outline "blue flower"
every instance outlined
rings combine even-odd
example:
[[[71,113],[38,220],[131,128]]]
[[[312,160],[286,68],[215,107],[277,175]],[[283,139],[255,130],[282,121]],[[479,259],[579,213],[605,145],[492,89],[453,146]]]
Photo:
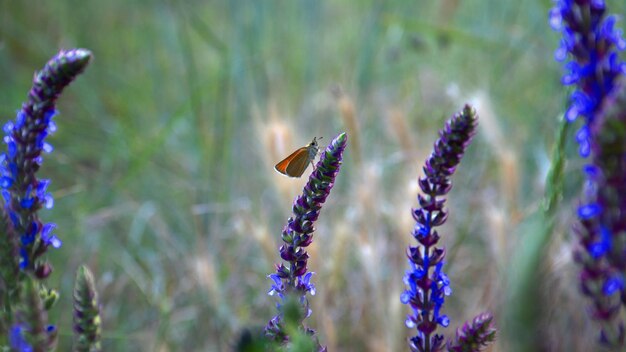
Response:
[[[299,287],[302,291],[310,293],[313,297],[316,294],[316,290],[314,284],[310,281],[312,276],[312,275],[316,274],[313,272],[309,272],[302,276],[297,278],[297,287]]]
[[[269,275],[268,274],[268,278],[272,279],[274,283],[271,287],[270,291],[268,291],[269,296],[277,295],[281,298],[284,298],[285,285],[284,285],[282,280],[278,274],[274,273]]]
[[[624,281],[622,277],[615,275],[617,276],[613,276],[604,282],[603,291],[605,295],[609,296],[624,289]]]
[[[9,334],[9,343],[12,349],[12,350],[22,352],[33,352],[33,347],[29,344],[24,335],[25,330],[24,326],[20,324],[16,324],[11,327]]]
[[[51,233],[57,225],[53,223],[49,223],[45,225],[44,226],[41,232],[41,238],[44,243],[49,246],[51,245],[54,248],[60,248],[60,247],[62,243],[60,239],[55,235]]]
[[[600,204],[594,203],[589,204],[583,205],[578,208],[578,215],[580,219],[584,220],[588,220],[598,216],[602,211],[602,208]]]

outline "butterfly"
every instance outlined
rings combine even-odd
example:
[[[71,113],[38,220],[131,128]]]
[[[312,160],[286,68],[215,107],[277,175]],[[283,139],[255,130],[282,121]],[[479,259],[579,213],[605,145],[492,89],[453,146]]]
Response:
[[[307,168],[309,164],[313,165],[313,161],[318,153],[319,149],[316,137],[314,137],[311,143],[298,149],[283,160],[275,165],[275,170],[284,175],[291,177],[301,177],[304,172]]]

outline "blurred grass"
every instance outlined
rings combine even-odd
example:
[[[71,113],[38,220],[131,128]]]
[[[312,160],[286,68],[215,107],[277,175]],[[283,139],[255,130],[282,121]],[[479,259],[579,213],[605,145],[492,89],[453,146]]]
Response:
[[[551,155],[551,165],[546,177],[546,188],[544,197],[538,208],[528,216],[518,229],[524,235],[524,239],[516,252],[512,255],[511,262],[507,275],[509,279],[505,300],[517,303],[505,312],[502,327],[502,335],[511,341],[514,351],[528,351],[536,349],[536,344],[532,338],[541,334],[542,322],[542,305],[535,303],[544,300],[545,287],[539,283],[546,281],[546,272],[544,268],[551,244],[555,241],[553,237],[559,203],[563,196],[564,174],[567,141],[572,138],[571,125],[561,116],[558,120],[558,127]]]
[[[60,98],[57,134],[50,138],[57,150],[47,158],[40,174],[53,180],[56,208],[42,213],[44,220],[56,222],[65,247],[50,254],[56,269],[49,286],[58,287],[63,297],[51,316],[60,326],[60,350],[67,350],[71,342],[71,287],[75,268],[85,262],[95,274],[103,304],[104,348],[117,351],[227,351],[242,327],[265,324],[274,312],[274,301],[265,294],[270,283],[266,278],[278,256],[268,257],[268,248],[278,249],[279,233],[304,180],[283,180],[271,170],[276,156],[308,143],[313,136],[333,137],[342,130],[357,130],[360,150],[347,150],[345,164],[317,226],[310,267],[318,287],[311,324],[331,351],[401,351],[410,332],[403,325],[406,308],[399,303],[411,227],[410,208],[415,205],[417,175],[445,119],[472,98],[481,116],[481,130],[454,178],[455,186],[449,198],[450,220],[442,232],[454,291],[445,308],[453,320],[450,329],[487,308],[502,315],[512,303],[503,299],[510,257],[526,234],[514,230],[541,202],[558,112],[562,112],[566,93],[559,85],[560,68],[551,58],[558,39],[546,26],[549,1],[303,1],[133,1],[71,1],[40,2],[0,0],[0,113],[3,122],[13,117],[28,91],[32,73],[60,48],[87,47],[97,57],[87,72]],[[568,216],[579,188],[577,159],[567,166],[563,197],[556,214],[556,247],[567,246]],[[557,336],[568,331],[567,318],[584,319],[575,303],[548,308],[560,316],[544,316],[542,336]],[[353,107],[356,124],[350,128],[335,94],[338,86]],[[547,337],[537,349],[558,350],[559,343]],[[512,342],[503,337],[494,350],[507,351]],[[574,281],[558,289],[577,295]],[[547,269],[569,267],[567,256],[562,265],[542,264]],[[270,136],[266,135],[279,125],[287,130]],[[626,4],[610,2],[623,15]]]

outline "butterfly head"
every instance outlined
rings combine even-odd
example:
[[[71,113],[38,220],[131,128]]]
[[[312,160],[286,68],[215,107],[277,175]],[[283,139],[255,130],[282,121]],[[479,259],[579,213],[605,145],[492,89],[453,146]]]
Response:
[[[314,147],[318,147],[318,140],[320,140],[324,137],[314,137],[312,141],[309,145]]]

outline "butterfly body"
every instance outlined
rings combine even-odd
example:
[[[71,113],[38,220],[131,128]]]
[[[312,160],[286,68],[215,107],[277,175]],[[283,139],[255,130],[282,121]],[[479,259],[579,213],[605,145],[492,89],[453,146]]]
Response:
[[[312,142],[306,146],[300,148],[275,165],[275,170],[284,175],[291,177],[301,177],[304,172],[308,167],[309,164],[312,164],[319,150],[319,147],[316,138],[314,137]]]

